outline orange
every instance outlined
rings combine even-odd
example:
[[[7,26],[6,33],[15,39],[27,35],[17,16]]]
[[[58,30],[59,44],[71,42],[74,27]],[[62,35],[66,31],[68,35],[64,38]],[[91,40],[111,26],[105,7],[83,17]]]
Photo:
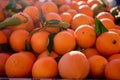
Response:
[[[90,7],[95,4],[100,4],[100,1],[98,0],[88,0],[87,3]]]
[[[104,26],[108,29],[115,28],[115,24],[111,19],[107,18],[104,18],[100,19],[100,20]]]
[[[98,13],[96,17],[99,19],[106,18],[112,19],[110,20],[114,21],[115,20],[113,16],[111,16],[113,15],[108,12],[101,12],[99,13]]]
[[[32,77],[35,78],[55,78],[57,76],[58,72],[58,66],[56,61],[51,57],[44,57],[37,59],[33,66],[32,71]]]
[[[72,15],[71,14],[67,12],[63,12],[60,16],[61,16],[63,22],[71,23],[72,19]]]
[[[111,60],[105,67],[105,75],[106,79],[111,80],[119,80],[120,78],[120,71],[119,73],[120,69],[120,59],[114,59],[116,60]]]
[[[1,7],[0,10],[0,22],[4,20],[5,19],[5,15]]]
[[[100,53],[94,48],[86,48],[86,49],[82,51],[85,55],[88,59],[89,58],[95,55],[99,55]]]
[[[31,44],[32,48],[35,52],[39,54],[43,51],[47,49],[48,41],[48,37],[49,33],[47,31],[43,30],[42,30],[40,31],[39,31],[35,33],[31,36]]]
[[[79,47],[84,48],[88,48],[92,47],[95,43],[96,39],[96,34],[95,30],[92,26],[88,25],[82,25],[80,26],[76,29],[74,33],[77,43],[79,46]]]
[[[94,24],[94,20],[93,17],[91,17],[81,13],[79,13],[75,15],[72,20],[71,27],[71,28],[75,30],[75,29],[81,25],[88,24],[89,25],[93,25]]]
[[[88,59],[90,64],[90,70],[89,75],[93,78],[97,79],[104,78],[104,69],[107,63],[108,63],[107,59],[102,56],[98,55],[95,55],[93,56]]]
[[[70,9],[72,8],[67,4],[64,4],[60,6],[59,9],[60,14],[61,13],[65,12]]]
[[[53,2],[48,2],[50,1],[43,3],[41,7],[42,10],[44,14],[51,12],[53,12],[58,13],[58,9],[57,5]]]
[[[50,12],[46,14],[45,17],[46,21],[53,20],[60,20],[58,21],[62,22],[62,20],[61,16],[57,13],[53,12]]]
[[[66,11],[72,15],[72,16],[73,18],[75,14],[76,15],[78,12],[77,11],[73,9],[70,9]]]
[[[6,34],[2,31],[0,29],[0,38],[1,36],[0,40],[0,44],[3,44],[8,42]]]
[[[21,54],[26,55],[32,60],[35,61],[36,59],[36,55],[35,57],[34,53],[27,51],[21,51],[17,53]]]
[[[117,30],[115,26],[114,28],[108,30],[115,32],[119,34],[120,37],[120,30],[118,28]]]
[[[8,40],[12,32],[12,29],[8,28],[4,28],[3,30],[2,28],[2,31],[6,36]]]
[[[86,78],[89,72],[89,67],[90,69],[89,64],[89,63],[86,57],[82,52],[76,51],[71,51],[67,53],[61,57],[58,63],[58,65],[59,73],[62,78],[69,79],[82,79]]]
[[[24,29],[28,31],[32,31],[34,28],[33,21],[29,15],[26,13],[20,12],[15,14],[14,13],[13,18],[14,16],[19,18],[22,22],[21,24],[15,26],[11,26],[9,27],[13,30]]]
[[[116,25],[115,28],[116,29],[120,30],[120,26],[118,25]]]
[[[73,0],[71,0],[70,4],[69,4],[72,9],[77,10],[78,10],[78,6],[79,8],[77,1]]]
[[[81,13],[82,13],[87,15],[93,17],[94,14],[91,8],[87,5],[81,5],[80,7],[79,5],[78,12]]]
[[[53,0],[55,4],[60,5],[62,5],[66,3],[66,0]]]
[[[82,5],[89,5],[83,0],[84,1],[81,0],[77,2],[78,6],[80,7]]]
[[[23,11],[23,12],[28,14],[32,19],[34,23],[39,21],[40,19],[40,12],[38,8],[34,6],[30,6],[26,7]]]
[[[44,57],[53,57],[54,59],[58,57],[58,54],[54,51],[53,50],[50,54],[48,51],[49,50],[46,50],[41,53],[40,54],[38,57],[38,59]]]
[[[32,58],[30,57],[32,56],[24,53],[25,52],[19,53],[20,52],[13,54],[7,59],[5,66],[6,73],[9,78],[27,78],[31,76],[32,71],[32,67],[35,60]]]
[[[5,68],[5,64],[10,55],[11,54],[5,53],[0,53],[0,77],[5,77],[6,75]]]
[[[120,54],[118,53],[111,55],[108,59],[108,61],[111,61],[115,59],[120,59]]]
[[[107,31],[109,32],[105,32],[101,34],[101,35],[97,37],[96,42],[96,49],[102,54],[108,56],[112,55],[119,52],[120,50],[120,46],[119,48],[120,44],[120,36],[116,33],[112,31]]]
[[[58,21],[62,22],[62,20],[61,16],[57,13],[53,12],[50,12],[45,15],[46,21],[53,20],[60,20]],[[46,29],[44,29],[51,33],[55,33],[60,31],[60,30],[57,26],[56,28],[52,27],[46,26]]]
[[[35,1],[35,4],[33,6],[37,7],[39,11],[41,9],[42,3],[39,1]]]
[[[23,29],[18,29],[20,30],[16,30],[12,32],[9,39],[10,45],[11,46],[13,50],[18,51],[26,50],[25,49],[25,44],[26,40],[29,41],[30,37],[30,36],[29,32]]]
[[[69,31],[63,30],[65,31],[62,31],[56,34],[53,40],[54,44],[54,49],[58,54],[63,55],[68,52],[74,49],[76,45],[76,42],[74,37],[73,34],[72,35]]]

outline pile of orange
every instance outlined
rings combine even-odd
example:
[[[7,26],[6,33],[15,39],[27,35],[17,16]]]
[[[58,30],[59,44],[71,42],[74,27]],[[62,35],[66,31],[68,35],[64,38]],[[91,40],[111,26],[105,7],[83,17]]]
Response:
[[[0,0],[1,5],[0,6],[0,78],[27,78],[62,79],[101,79],[116,80],[120,79],[120,25],[116,21],[118,21],[118,17],[116,18],[117,15],[120,15],[119,9],[115,11],[119,14],[113,15],[111,11],[112,7],[108,6],[109,5],[104,6],[105,4],[99,0],[52,0],[43,2],[40,0]],[[14,3],[16,5],[11,7],[10,3]],[[24,3],[24,5],[21,4]]]

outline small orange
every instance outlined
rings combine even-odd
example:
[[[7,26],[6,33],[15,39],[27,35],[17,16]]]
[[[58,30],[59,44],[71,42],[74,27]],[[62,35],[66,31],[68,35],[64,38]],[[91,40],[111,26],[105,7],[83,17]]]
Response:
[[[92,47],[95,43],[96,39],[96,34],[95,30],[92,26],[88,25],[82,25],[80,26],[76,29],[74,33],[77,43],[79,46],[79,47],[84,48],[88,48]]]

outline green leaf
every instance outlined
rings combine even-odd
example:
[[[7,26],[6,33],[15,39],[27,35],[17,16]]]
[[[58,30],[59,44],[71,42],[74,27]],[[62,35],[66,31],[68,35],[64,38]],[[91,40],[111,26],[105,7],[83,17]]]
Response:
[[[58,20],[51,20],[47,21],[47,24],[59,24],[61,22]]]
[[[13,10],[16,9],[16,4],[14,0],[9,0],[9,2],[7,6],[6,5],[5,10],[9,10],[9,9]]]
[[[58,33],[51,33],[51,35],[50,33],[48,37],[49,39],[49,43],[47,47],[48,51],[48,55],[52,55],[50,54],[53,50],[53,46],[54,44],[53,40],[54,36]]]
[[[69,23],[65,22],[61,22],[58,20],[48,20],[50,21],[46,21],[45,26],[46,27],[61,28],[67,28],[71,25]]]
[[[95,18],[95,30],[98,37],[100,34],[108,31],[98,18]]]
[[[16,2],[22,6],[22,10],[28,6],[29,6],[31,5],[22,0],[16,0]]]
[[[12,17],[10,19],[6,20],[4,20],[4,21],[0,23],[0,29],[5,28],[11,26],[13,26],[18,25],[22,23],[20,19],[17,17]]]
[[[43,12],[41,8],[40,11],[40,20],[42,24],[43,26],[46,20]]]
[[[25,40],[25,50],[28,51],[32,52],[33,50],[31,46],[31,45],[28,40]]]

